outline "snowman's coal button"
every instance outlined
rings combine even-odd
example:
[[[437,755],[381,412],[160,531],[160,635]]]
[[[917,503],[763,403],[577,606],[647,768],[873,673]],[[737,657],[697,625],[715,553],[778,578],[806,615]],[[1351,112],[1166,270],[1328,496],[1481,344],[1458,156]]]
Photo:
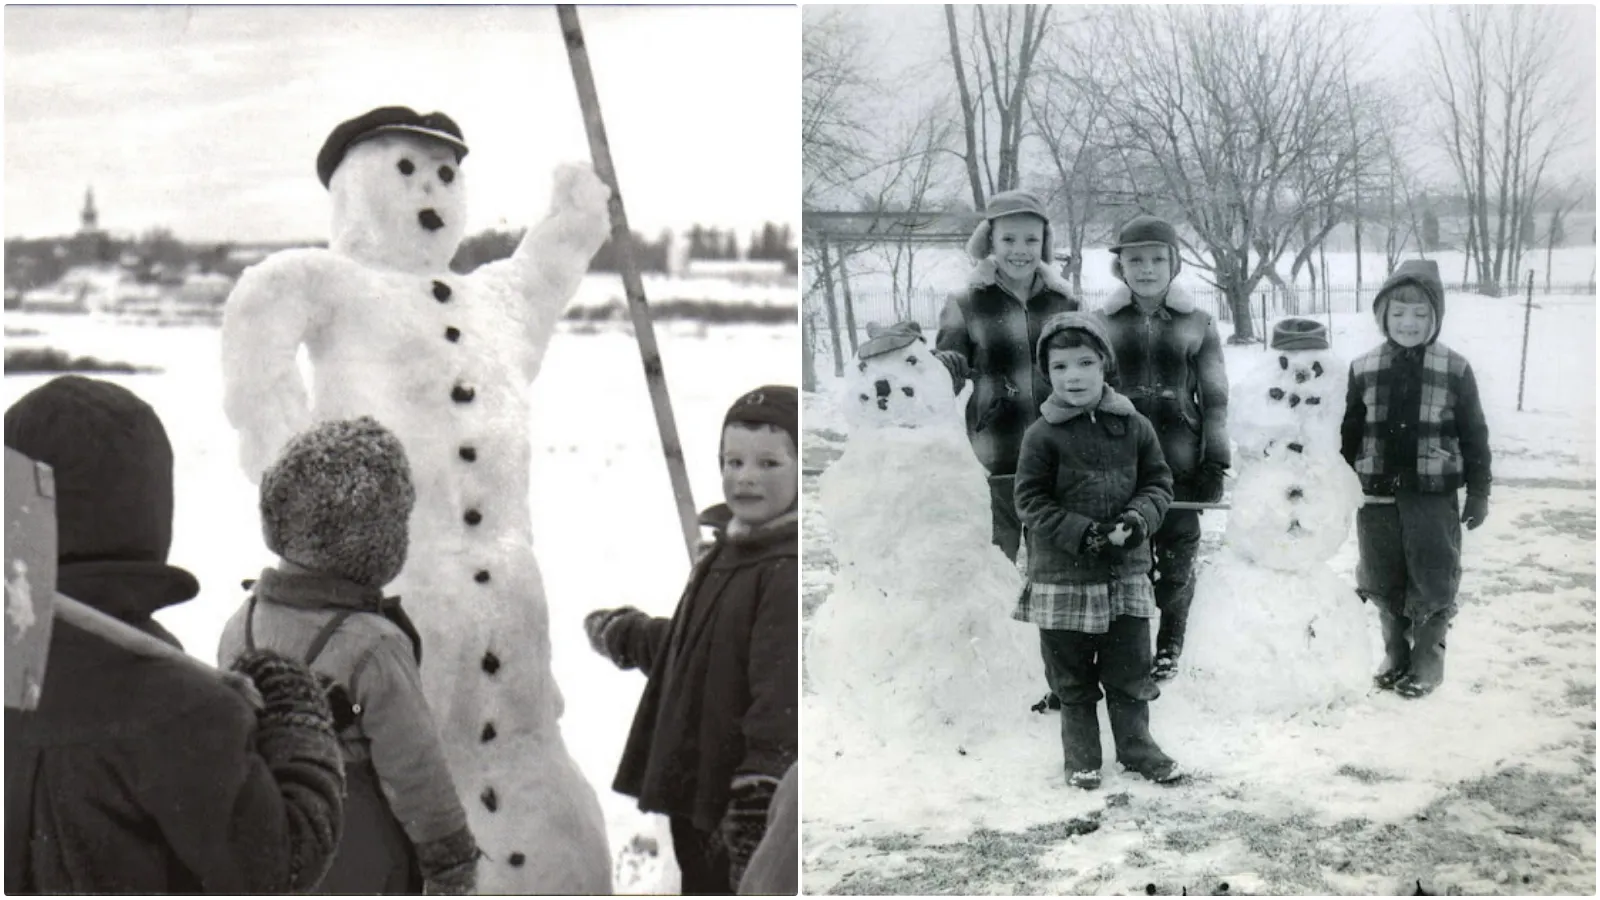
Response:
[[[487,742],[493,740],[497,735],[497,730],[492,722],[485,722],[479,739],[483,742]]]
[[[1289,500],[1300,500],[1303,496],[1303,490],[1298,487],[1291,487],[1289,490],[1287,495]]]
[[[515,852],[509,855],[509,862],[512,867],[521,867],[525,861],[525,855],[519,852]]]
[[[451,396],[453,401],[457,403],[463,404],[471,402],[475,397],[475,389],[459,384],[452,388]]]
[[[457,342],[460,340],[461,334],[460,330],[452,326],[445,329],[445,339],[451,342]]]
[[[466,524],[474,526],[480,524],[482,520],[482,514],[478,511],[474,509],[469,509],[464,516],[464,520]]]
[[[497,656],[491,652],[486,652],[481,662],[482,670],[488,674],[492,675],[496,673],[500,666],[500,662]]]
[[[482,584],[490,581],[490,573],[486,570],[480,570],[474,574],[474,580],[478,583]]]
[[[495,790],[491,787],[487,787],[480,795],[480,799],[486,808],[491,812],[497,811],[498,805],[498,798]]]
[[[473,446],[467,445],[463,445],[458,448],[458,453],[461,459],[468,462],[474,462],[477,458],[477,451]]]
[[[1269,397],[1274,400],[1281,400],[1284,396],[1284,391],[1279,388],[1275,387],[1269,390]]]
[[[448,301],[452,294],[452,289],[447,284],[436,280],[432,282],[432,292],[434,297],[441,303]]]

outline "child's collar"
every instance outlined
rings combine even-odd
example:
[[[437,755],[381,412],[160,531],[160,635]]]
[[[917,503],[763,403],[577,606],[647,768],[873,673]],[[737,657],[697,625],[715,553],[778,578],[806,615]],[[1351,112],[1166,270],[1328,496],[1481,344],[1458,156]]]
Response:
[[[798,510],[791,510],[757,526],[752,526],[737,518],[730,518],[727,522],[724,531],[730,540],[739,541],[756,540],[796,524],[799,517]]]
[[[968,275],[968,284],[972,289],[996,286],[999,282],[997,262],[991,257],[986,257],[977,261]],[[1065,296],[1072,296],[1070,286],[1052,266],[1041,260],[1035,264],[1035,274],[1043,278],[1045,289],[1059,293]]]
[[[1195,304],[1193,299],[1184,288],[1175,283],[1169,285],[1162,304],[1175,313],[1186,314],[1194,311]],[[1127,284],[1117,286],[1101,309],[1107,315],[1112,315],[1134,303],[1134,296]]]
[[[1091,406],[1072,406],[1062,401],[1052,393],[1041,406],[1041,416],[1052,425],[1061,425],[1083,414],[1103,413],[1121,416],[1130,416],[1136,411],[1130,400],[1116,391],[1109,385],[1105,385],[1098,401]]]

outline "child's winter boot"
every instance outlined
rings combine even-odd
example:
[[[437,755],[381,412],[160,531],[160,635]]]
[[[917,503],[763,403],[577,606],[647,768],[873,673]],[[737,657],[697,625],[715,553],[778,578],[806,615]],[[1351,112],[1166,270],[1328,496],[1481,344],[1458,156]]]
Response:
[[[1374,686],[1384,690],[1392,689],[1405,677],[1411,664],[1412,652],[1407,633],[1410,623],[1409,619],[1392,614],[1384,605],[1386,601],[1382,598],[1373,598],[1374,605],[1377,609],[1384,640],[1385,656],[1382,668],[1373,678]]]
[[[1097,770],[1082,770],[1068,773],[1068,782],[1070,786],[1085,790],[1094,790],[1099,788],[1102,782],[1101,773]]]
[[[1421,698],[1436,689],[1443,679],[1446,644],[1446,637],[1451,617],[1448,611],[1441,611],[1418,624],[1414,624],[1412,630],[1414,641],[1409,672],[1394,685],[1395,692],[1406,698]]]
[[[1149,733],[1149,710],[1147,702],[1120,698],[1116,699],[1108,692],[1107,704],[1118,760],[1124,767],[1158,783],[1171,783],[1181,779],[1183,774],[1176,763],[1161,750]]]
[[[1061,719],[1061,736],[1067,773],[1090,771],[1098,773],[1102,762],[1101,744],[1097,704],[1063,704],[1060,711]]]

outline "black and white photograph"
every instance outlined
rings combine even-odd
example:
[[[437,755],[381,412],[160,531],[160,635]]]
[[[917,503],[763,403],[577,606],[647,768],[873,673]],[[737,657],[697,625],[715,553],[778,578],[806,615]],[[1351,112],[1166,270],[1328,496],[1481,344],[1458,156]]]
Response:
[[[5,9],[6,893],[793,894],[798,890],[800,354],[799,8],[792,6],[15,6]]]
[[[1137,5],[807,6],[802,11],[802,892],[823,895],[1593,895],[1595,891],[1596,18],[1593,5]]]

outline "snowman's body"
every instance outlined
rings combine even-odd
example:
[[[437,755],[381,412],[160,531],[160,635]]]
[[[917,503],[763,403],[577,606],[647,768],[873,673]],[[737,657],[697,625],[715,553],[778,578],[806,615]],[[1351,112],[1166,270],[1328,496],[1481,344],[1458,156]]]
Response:
[[[967,396],[954,397],[948,372],[918,339],[906,348],[861,361],[848,384],[851,430],[845,452],[822,476],[820,503],[833,532],[839,571],[834,589],[813,617],[804,658],[812,689],[830,706],[832,730],[867,743],[938,751],[972,750],[1025,716],[1023,699],[1037,687],[1039,665],[1036,633],[1008,616],[1023,585],[1017,569],[992,542],[988,480],[963,430],[961,412]],[[879,397],[878,383],[889,383],[887,394]]]
[[[448,270],[465,214],[461,179],[437,179],[427,164],[397,182],[396,158],[422,161],[434,145],[411,138],[383,138],[352,147],[331,181],[336,213],[332,248],[282,251],[245,272],[229,300],[222,330],[227,414],[240,433],[242,464],[254,481],[288,438],[316,421],[370,414],[394,432],[405,446],[417,492],[406,567],[385,592],[400,595],[423,640],[423,684],[471,829],[482,851],[478,888],[485,893],[604,893],[610,890],[610,858],[599,801],[568,752],[558,727],[563,701],[552,675],[548,610],[533,549],[529,507],[530,419],[526,393],[562,311],[607,232],[606,187],[585,170],[565,167],[558,174],[551,215],[527,235],[513,257],[462,276]],[[303,346],[311,363],[311,390],[305,388],[295,359]],[[417,224],[417,209],[425,206],[445,223],[431,229]]]
[[[1224,548],[1212,561],[1197,588],[1196,606],[1205,611],[1191,622],[1185,677],[1171,688],[1219,718],[1282,716],[1323,708],[1360,696],[1366,688],[1372,658],[1367,617],[1358,596],[1327,564],[1348,537],[1351,522],[1363,499],[1359,481],[1339,453],[1339,417],[1344,407],[1345,367],[1327,350],[1275,351],[1240,380],[1229,403],[1236,414],[1239,473],[1231,498]]]

